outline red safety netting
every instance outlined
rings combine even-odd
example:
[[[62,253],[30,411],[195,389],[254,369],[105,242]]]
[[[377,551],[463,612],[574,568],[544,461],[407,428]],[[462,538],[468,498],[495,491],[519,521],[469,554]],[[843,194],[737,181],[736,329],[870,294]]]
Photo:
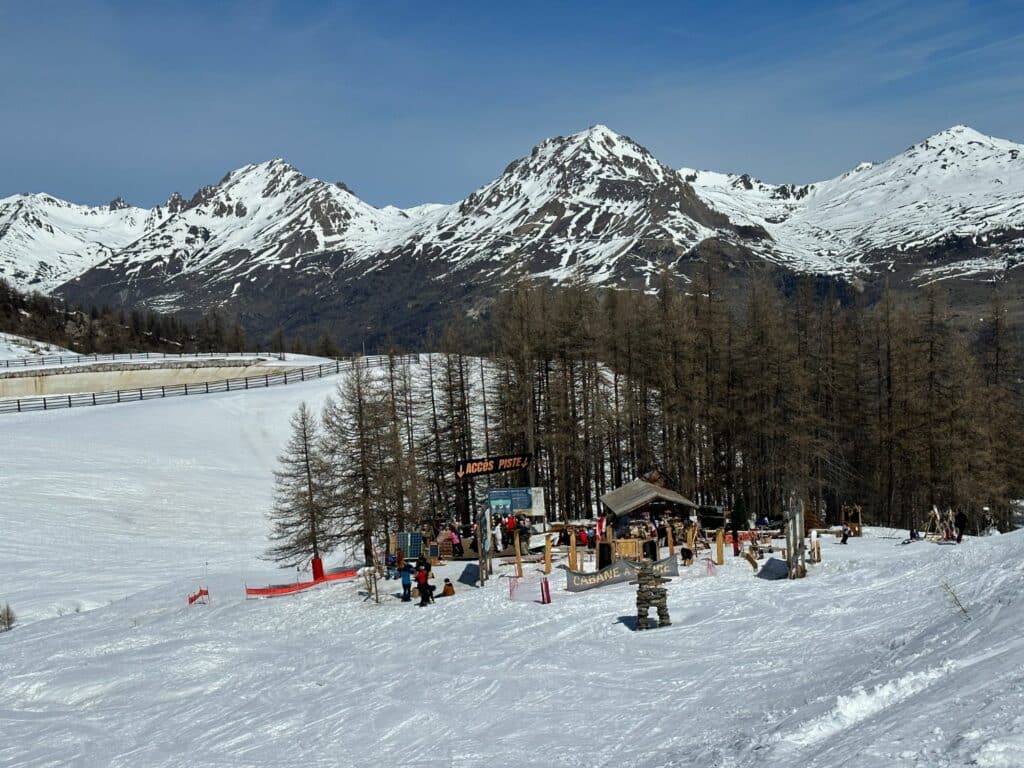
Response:
[[[323,579],[283,585],[272,585],[265,587],[245,587],[246,597],[270,597],[288,595],[308,589],[321,583],[351,578],[356,575],[358,569],[352,568],[335,569],[324,574]]]

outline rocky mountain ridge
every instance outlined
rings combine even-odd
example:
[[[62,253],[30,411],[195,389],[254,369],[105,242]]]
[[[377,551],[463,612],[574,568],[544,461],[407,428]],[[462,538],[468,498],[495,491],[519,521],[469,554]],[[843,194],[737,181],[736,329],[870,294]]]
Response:
[[[754,249],[766,258],[791,265],[794,270],[851,276],[891,271],[905,273],[916,284],[953,278],[997,279],[1020,264],[1024,253],[1024,146],[982,134],[960,124],[928,138],[881,164],[863,163],[836,178],[806,185],[770,185],[745,175],[730,175],[684,168],[679,170],[701,197],[732,220],[763,227],[770,236]]]
[[[359,199],[342,184],[311,179],[280,159],[236,169],[187,199],[176,193],[154,210],[135,208],[118,199],[102,207],[75,206],[44,194],[0,198],[0,275],[20,286],[55,292],[74,301],[140,307],[194,315],[215,305],[239,314],[255,332],[281,326],[296,329],[328,321],[359,326],[363,335],[403,321],[416,326],[443,310],[478,303],[516,272],[558,282],[578,277],[603,286],[650,288],[665,269],[685,283],[705,257],[715,254],[740,273],[763,268],[867,282],[885,276],[909,286],[940,280],[1005,280],[1024,257],[1024,147],[957,125],[880,164],[864,163],[837,178],[808,184],[769,185],[750,176],[670,168],[637,143],[600,125],[570,136],[547,139],[507,166],[499,177],[455,204],[376,208]]]

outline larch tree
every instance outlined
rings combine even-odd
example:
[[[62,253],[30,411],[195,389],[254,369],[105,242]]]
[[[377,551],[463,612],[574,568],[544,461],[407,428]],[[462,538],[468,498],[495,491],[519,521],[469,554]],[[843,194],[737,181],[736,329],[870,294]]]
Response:
[[[378,496],[381,484],[378,448],[387,442],[383,411],[376,387],[365,364],[356,362],[334,397],[328,399],[323,411],[324,437],[324,453],[329,463],[332,480],[332,513],[338,537],[357,549],[361,549],[365,564],[373,563],[375,538],[385,530],[383,511]]]
[[[275,481],[274,505],[268,515],[272,525],[269,537],[272,543],[266,554],[267,558],[287,566],[297,566],[313,558],[319,558],[333,550],[340,541],[331,512],[332,502],[328,468],[321,451],[319,429],[316,419],[306,404],[302,403],[291,419],[291,436],[285,449],[278,459],[279,467],[274,473]]]

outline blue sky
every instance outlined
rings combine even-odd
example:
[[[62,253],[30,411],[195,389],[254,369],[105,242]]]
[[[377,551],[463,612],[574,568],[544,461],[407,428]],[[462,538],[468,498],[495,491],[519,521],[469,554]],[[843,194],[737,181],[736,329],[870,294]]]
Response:
[[[308,175],[344,183],[373,205],[458,201],[547,136],[572,133],[599,122],[632,137],[669,165],[751,173],[771,182],[806,182],[834,176],[864,160],[881,160],[944,128],[961,122],[989,134],[1024,142],[1024,4],[1018,0],[909,2],[872,0],[841,4],[818,2],[423,2],[27,2],[0,1],[0,196],[38,190],[83,203],[103,203],[120,194],[137,205],[158,205],[174,190],[187,196],[239,165],[282,156]]]

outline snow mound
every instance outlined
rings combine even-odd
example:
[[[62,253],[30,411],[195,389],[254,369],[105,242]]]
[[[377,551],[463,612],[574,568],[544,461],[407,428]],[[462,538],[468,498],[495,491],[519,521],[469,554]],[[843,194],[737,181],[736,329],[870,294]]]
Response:
[[[0,333],[0,360],[11,360],[48,355],[75,354],[59,346],[7,333]]]

